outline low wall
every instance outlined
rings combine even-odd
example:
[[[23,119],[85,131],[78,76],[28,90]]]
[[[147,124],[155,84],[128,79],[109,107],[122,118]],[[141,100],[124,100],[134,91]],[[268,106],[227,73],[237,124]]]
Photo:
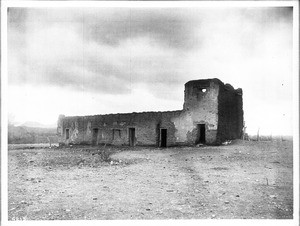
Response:
[[[176,145],[175,129],[175,125],[172,119],[179,116],[183,111],[172,111],[168,112],[148,112],[124,114],[94,115],[96,116],[78,116],[61,118],[58,126],[60,134],[60,142],[70,144],[70,143],[77,144],[92,144],[95,139],[94,130],[98,128],[97,143],[98,144],[129,145],[129,128],[135,128],[135,145],[158,145],[159,139],[159,130],[163,128],[167,129],[167,141],[168,145]],[[66,139],[66,129],[69,129],[69,139]]]

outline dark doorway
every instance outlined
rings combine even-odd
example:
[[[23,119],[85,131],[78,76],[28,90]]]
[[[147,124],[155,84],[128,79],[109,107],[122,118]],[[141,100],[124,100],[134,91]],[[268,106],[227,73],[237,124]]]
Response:
[[[159,146],[163,147],[167,147],[167,129],[161,129],[160,133],[161,135],[161,145]]]
[[[69,139],[69,129],[66,129],[66,139]]]
[[[129,128],[129,146],[134,146],[135,142],[135,128]]]
[[[97,144],[98,138],[98,130],[99,132],[98,128],[94,128],[96,129],[93,129],[92,144],[93,145],[97,145],[98,143]]]
[[[200,124],[196,125],[198,126],[198,133],[197,142],[196,142],[197,144],[202,143],[200,144],[205,144],[206,141],[205,136],[205,124]]]

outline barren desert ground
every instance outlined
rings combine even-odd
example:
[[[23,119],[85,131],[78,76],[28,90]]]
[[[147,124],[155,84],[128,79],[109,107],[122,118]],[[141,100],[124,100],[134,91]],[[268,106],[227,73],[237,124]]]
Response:
[[[85,146],[57,148],[10,146],[8,153],[8,211],[9,220],[31,220],[124,219],[260,219],[293,219],[293,153],[292,141],[275,140],[271,141],[246,141],[238,140],[226,146],[176,147],[163,149],[144,147],[93,147]]]

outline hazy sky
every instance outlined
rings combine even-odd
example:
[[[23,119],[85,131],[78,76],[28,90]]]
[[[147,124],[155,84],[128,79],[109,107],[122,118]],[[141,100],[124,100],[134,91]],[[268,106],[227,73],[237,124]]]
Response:
[[[184,83],[193,79],[218,78],[224,82],[243,89],[244,117],[249,133],[256,133],[259,126],[262,134],[292,134],[292,8],[284,7],[266,7],[262,8],[62,8],[10,8],[8,15],[8,80],[9,116],[18,122],[35,121],[46,124],[56,123],[59,114],[72,115],[83,115],[147,111],[180,110],[183,105]]]

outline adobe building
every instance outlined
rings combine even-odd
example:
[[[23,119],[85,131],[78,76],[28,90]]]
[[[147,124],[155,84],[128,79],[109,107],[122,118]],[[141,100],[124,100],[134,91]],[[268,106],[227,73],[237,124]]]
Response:
[[[134,146],[137,145],[142,145],[163,147],[179,145],[214,144],[219,144],[224,141],[241,138],[243,127],[242,89],[234,89],[230,84],[225,84],[218,79],[207,79],[203,80],[197,80],[189,81],[185,85],[183,110],[159,112],[150,112],[115,114],[65,117],[63,114],[59,116],[57,130],[60,144],[83,144],[100,145],[105,144]]]

